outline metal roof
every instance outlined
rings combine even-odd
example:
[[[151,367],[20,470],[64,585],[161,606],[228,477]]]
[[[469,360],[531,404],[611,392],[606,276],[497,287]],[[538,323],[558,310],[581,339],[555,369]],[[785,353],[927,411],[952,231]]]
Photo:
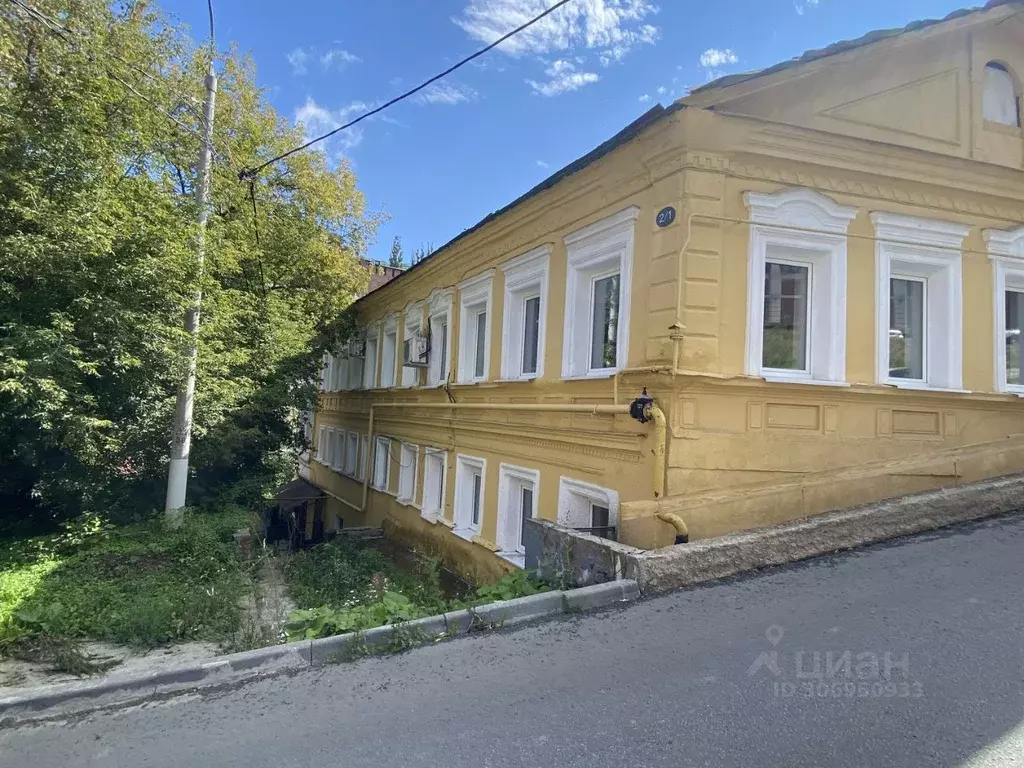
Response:
[[[797,57],[760,70],[724,76],[692,90],[691,94],[703,93],[712,90],[726,87],[788,69],[861,47],[947,22],[993,9],[999,6],[1021,4],[1023,0],[990,0],[984,6],[959,9],[940,19],[930,19],[914,21],[903,27],[871,31],[855,39],[836,42],[824,48],[809,50]]]

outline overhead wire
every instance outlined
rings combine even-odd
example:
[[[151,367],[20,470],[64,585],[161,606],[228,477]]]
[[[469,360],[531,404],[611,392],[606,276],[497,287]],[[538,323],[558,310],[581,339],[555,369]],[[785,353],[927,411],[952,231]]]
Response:
[[[373,109],[367,111],[350,121],[262,163],[254,168],[242,170],[239,174],[239,180],[248,181],[270,166],[279,161],[304,150],[381,112],[421,91],[472,61],[492,50],[516,35],[537,23],[573,0],[560,0],[541,13],[507,33],[485,47],[462,59],[452,66],[409,90]]]

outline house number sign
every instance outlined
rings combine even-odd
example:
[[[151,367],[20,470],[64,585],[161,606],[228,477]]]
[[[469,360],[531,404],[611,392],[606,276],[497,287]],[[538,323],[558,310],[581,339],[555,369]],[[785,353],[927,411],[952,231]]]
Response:
[[[659,211],[656,218],[656,223],[658,227],[663,228],[670,226],[676,220],[676,211],[674,207],[668,206]]]

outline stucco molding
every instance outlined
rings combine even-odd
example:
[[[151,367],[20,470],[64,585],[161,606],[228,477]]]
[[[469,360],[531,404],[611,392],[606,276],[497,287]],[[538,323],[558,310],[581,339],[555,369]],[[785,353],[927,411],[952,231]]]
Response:
[[[834,234],[845,235],[850,222],[857,216],[858,208],[842,206],[826,196],[807,188],[786,190],[772,194],[749,192],[743,194],[750,211],[750,219],[756,223],[764,225],[781,224],[825,231]]]
[[[983,230],[983,236],[992,258],[1004,258],[1024,260],[1024,225],[1010,230],[988,229]]]
[[[873,211],[870,216],[875,227],[877,238],[899,240],[926,246],[959,252],[963,245],[963,241],[971,231],[970,226],[952,222],[881,211]]]

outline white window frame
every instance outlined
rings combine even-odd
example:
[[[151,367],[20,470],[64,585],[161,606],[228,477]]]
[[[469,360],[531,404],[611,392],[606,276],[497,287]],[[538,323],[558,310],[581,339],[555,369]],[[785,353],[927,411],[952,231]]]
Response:
[[[409,303],[404,313],[404,320],[402,340],[397,351],[398,363],[401,373],[399,385],[404,388],[420,386],[420,368],[403,365],[403,358],[404,342],[416,334],[422,333],[424,324],[424,301]]]
[[[486,497],[486,470],[487,462],[484,458],[458,454],[456,458],[456,479],[454,505],[454,533],[465,539],[480,535],[486,511],[484,504]],[[477,473],[480,477],[479,519],[474,523],[472,519],[473,510],[472,506],[473,478]]]
[[[751,220],[748,265],[746,349],[746,374],[772,381],[842,384],[846,377],[847,232],[850,223],[857,215],[857,208],[838,205],[830,198],[808,189],[792,189],[773,194],[747,192],[744,196]],[[763,367],[764,301],[765,268],[770,263],[808,268],[807,333],[804,370],[797,370]],[[779,226],[812,229],[816,232],[792,231]]]
[[[315,460],[320,463],[324,463],[324,457],[325,445],[327,438],[327,432],[326,427],[320,426],[318,429],[318,436],[315,455]]]
[[[447,452],[442,449],[427,446],[424,450],[424,475],[421,500],[421,516],[432,521],[444,518],[444,502],[446,498],[448,473],[447,468]],[[442,500],[440,505],[435,505],[434,501],[439,495]]]
[[[427,386],[434,387],[445,384],[451,371],[453,327],[453,304],[454,288],[433,290],[427,302],[427,320],[430,337],[429,363],[427,373]],[[440,329],[443,323],[447,328],[447,343],[442,346]],[[441,360],[442,350],[445,358]]]
[[[876,230],[876,375],[877,382],[902,388],[962,391],[962,255],[963,241],[971,229],[966,225],[884,212],[874,212],[870,215]],[[924,279],[925,283],[924,360],[924,380],[911,380],[889,377],[890,278]]]
[[[399,479],[397,493],[397,500],[408,505],[414,505],[419,477],[419,446],[403,442],[400,449],[399,470]]]
[[[490,366],[490,339],[493,320],[492,303],[492,294],[493,278],[495,270],[491,269],[459,284],[460,331],[459,336],[459,360],[457,378],[458,383],[474,383],[487,380]],[[481,309],[486,313],[484,347],[483,376],[476,376],[475,369],[478,327],[476,319]]]
[[[353,477],[357,474],[359,447],[359,436],[357,432],[350,431],[346,433],[346,447],[344,469],[344,474]]]
[[[364,365],[364,389],[373,389],[378,387],[378,373],[380,349],[381,327],[379,323],[367,328]]]
[[[531,517],[536,517],[537,506],[539,498],[540,478],[539,470],[502,463],[499,465],[498,508],[496,543],[499,548],[498,555],[520,568],[525,566],[525,547],[521,537],[522,529],[516,524],[521,513],[522,491],[524,485],[530,485],[533,495],[533,508]]]
[[[391,439],[384,437],[374,437],[373,468],[370,485],[378,491],[387,492],[390,481],[390,467],[391,463],[390,448]]]
[[[389,314],[384,320],[381,338],[381,362],[379,387],[384,388],[391,388],[395,386],[398,367],[400,360],[400,347],[398,329],[398,316]],[[389,342],[389,337],[394,339]]]
[[[365,357],[361,358],[349,356],[348,361],[347,382],[344,388],[348,390],[358,390],[363,388],[365,373]]]
[[[1005,291],[1011,290],[1024,292],[1024,226],[1011,230],[984,230],[983,235],[988,248],[993,270],[993,288],[995,348],[995,387],[997,391],[1012,393],[1024,396],[1024,384],[1017,385],[1007,383],[1007,367],[1005,343],[1006,327],[1005,304]]]
[[[572,528],[592,528],[592,505],[596,504],[605,507],[609,510],[609,526],[619,527],[619,495],[617,491],[563,476],[559,479],[558,524]]]
[[[345,431],[340,429],[334,430],[334,452],[333,459],[330,467],[339,473],[343,471],[344,465],[345,439]]]
[[[325,440],[325,444],[322,461],[321,463],[330,469],[333,465],[334,448],[335,436],[335,429],[330,427],[326,428]]]
[[[503,333],[501,368],[501,378],[507,380],[529,380],[543,376],[548,303],[548,288],[551,245],[543,245],[509,261],[501,267],[504,274]],[[523,372],[523,356],[525,341],[525,305],[527,300],[536,297],[540,299],[538,324],[537,363],[535,372]]]
[[[1015,73],[1006,65],[998,61],[988,61],[983,72],[982,95],[982,109],[984,121],[1012,128],[1021,129],[1021,98]]]
[[[562,378],[592,378],[608,376],[627,365],[629,341],[629,327],[632,287],[632,268],[635,233],[635,222],[640,210],[637,206],[632,206],[602,220],[567,235],[564,240],[567,251],[567,273],[563,343]],[[609,368],[591,368],[593,305],[592,287],[595,281],[617,273],[619,277],[619,296],[616,344],[616,365]]]
[[[361,481],[365,480],[367,476],[369,457],[369,439],[367,435],[360,435],[360,453],[358,473],[357,479]]]

